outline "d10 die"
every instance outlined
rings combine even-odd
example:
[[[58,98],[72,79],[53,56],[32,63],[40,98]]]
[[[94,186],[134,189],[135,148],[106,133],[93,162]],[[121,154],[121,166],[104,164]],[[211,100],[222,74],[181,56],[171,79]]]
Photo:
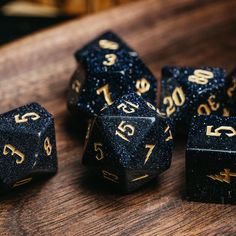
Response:
[[[83,159],[83,164],[90,168],[96,173],[119,189],[125,192],[129,192],[134,190],[156,177],[159,174],[169,168],[171,162],[172,150],[172,135],[171,130],[166,118],[157,111],[154,106],[147,102],[135,93],[127,95],[124,95],[110,106],[104,108],[98,116],[94,120],[91,126]]]
[[[138,57],[136,52],[129,48],[118,36],[111,32],[107,32],[98,37],[76,53],[76,57],[79,65],[70,82],[68,98],[68,109],[74,114],[83,116],[88,119],[95,116],[105,104],[110,105],[116,99],[125,94],[132,92],[136,92],[148,101],[154,103],[155,103],[157,85],[156,80],[150,71]]]
[[[225,99],[225,74],[223,70],[219,68],[214,68],[208,67],[202,68],[180,67],[165,67],[162,71],[162,82],[161,105],[161,110],[174,120],[178,122],[179,121],[186,124],[190,122],[191,118],[194,114],[202,115],[219,114],[224,114],[224,107],[222,104]]]
[[[186,153],[186,178],[187,198],[190,200],[207,202],[230,203],[236,203],[236,117],[202,116],[193,119],[189,135],[189,138]]]
[[[33,103],[8,112],[0,116],[0,181],[4,191],[27,183],[39,177],[43,177],[46,175],[55,173],[57,170],[57,159],[55,135],[53,116],[49,113],[37,103]]]

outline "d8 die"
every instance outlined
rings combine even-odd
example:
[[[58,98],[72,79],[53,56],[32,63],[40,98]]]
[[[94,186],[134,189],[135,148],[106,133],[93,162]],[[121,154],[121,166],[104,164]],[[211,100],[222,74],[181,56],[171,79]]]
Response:
[[[148,101],[154,103],[155,103],[157,82],[155,78],[149,70],[139,58],[136,53],[125,44],[118,36],[111,32],[107,32],[98,37],[76,53],[76,57],[78,62],[78,67],[70,82],[68,98],[68,107],[71,112],[76,115],[81,115],[86,118],[94,117],[106,103],[109,105],[116,99],[125,94],[132,92],[136,92]]]
[[[159,174],[169,168],[171,162],[172,150],[172,135],[171,130],[166,118],[159,114],[153,105],[147,102],[135,93],[123,96],[108,107],[104,108],[99,115],[95,119],[90,129],[83,159],[83,164],[90,168],[96,173],[119,189],[125,192],[129,192],[134,190],[156,177]]]
[[[186,153],[186,180],[187,198],[190,200],[207,202],[230,203],[236,203],[236,127],[236,117],[202,116],[194,118],[191,126]]]
[[[165,67],[162,71],[162,82],[161,105],[161,110],[164,112],[175,121],[187,124],[190,122],[191,118],[194,114],[202,115],[219,114],[224,114],[224,108],[222,104],[225,100],[225,74],[223,70],[219,68],[203,67],[205,68],[177,67]]]
[[[55,134],[53,117],[43,108],[38,103],[33,103],[8,112],[0,116],[0,179],[1,185],[5,191],[6,190],[25,184],[39,177],[43,177],[47,175],[55,173],[57,170],[57,160]]]

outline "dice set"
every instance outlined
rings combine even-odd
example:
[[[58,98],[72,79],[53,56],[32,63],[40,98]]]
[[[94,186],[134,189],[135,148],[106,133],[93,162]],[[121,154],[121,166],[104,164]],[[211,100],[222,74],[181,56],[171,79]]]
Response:
[[[171,161],[173,140],[177,127],[189,133],[188,144],[186,151],[186,161],[187,199],[197,201],[234,203],[236,198],[234,181],[235,165],[233,138],[224,141],[220,136],[212,136],[213,128],[218,135],[222,133],[222,137],[233,137],[234,125],[234,118],[226,118],[234,114],[234,105],[236,101],[236,69],[226,78],[223,68],[205,67],[166,67],[162,68],[161,89],[160,99],[161,97],[160,112],[156,107],[156,100],[155,95],[157,88],[156,80],[138,56],[139,55],[115,34],[111,32],[106,32],[98,37],[76,52],[75,56],[78,63],[78,67],[70,82],[68,101],[68,108],[75,117],[81,117],[86,120],[90,119],[82,162],[93,173],[124,192],[131,192],[148,182],[170,167]],[[224,185],[227,181],[228,185]]]
[[[50,114],[42,107],[36,103],[30,104],[5,113],[0,116],[0,150],[1,154],[0,165],[0,179],[1,191],[5,191],[25,184],[33,181],[39,178],[56,173],[57,169],[57,156],[55,136],[54,120],[51,114]]]
[[[236,204],[236,120],[235,115],[236,93],[236,69],[226,78],[224,69],[209,67],[166,67],[162,68],[161,89],[161,102],[159,111],[156,102],[157,80],[143,62],[135,51],[113,32],[106,32],[93,40],[75,53],[77,68],[70,81],[67,102],[68,108],[72,115],[78,122],[85,121],[88,125],[82,162],[93,174],[123,192],[132,192],[149,182],[168,169],[171,165],[173,142],[175,137],[173,133],[180,127],[189,133],[186,151],[186,196],[188,200],[206,202],[227,203]],[[57,170],[57,157],[54,122],[53,117],[42,107],[35,102],[0,115],[0,148],[1,152],[0,167],[0,191],[8,190],[25,184],[45,176],[55,174]]]

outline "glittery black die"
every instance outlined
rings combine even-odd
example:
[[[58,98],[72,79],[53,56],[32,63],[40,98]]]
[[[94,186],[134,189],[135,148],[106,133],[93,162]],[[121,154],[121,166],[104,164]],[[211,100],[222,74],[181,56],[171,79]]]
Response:
[[[178,124],[182,123],[183,124],[188,125],[191,119],[194,114],[202,115],[219,114],[223,115],[224,111],[223,103],[225,102],[225,75],[224,70],[220,68],[204,67],[199,68],[185,67],[164,67],[162,71],[162,78],[161,101],[161,111],[166,113],[170,117]]]
[[[101,112],[94,120],[91,126],[83,158],[83,164],[90,168],[96,173],[119,189],[125,192],[129,192],[138,188],[157,176],[159,174],[169,168],[171,161],[173,140],[170,127],[166,118],[159,113],[152,104],[147,102],[137,94],[133,93],[128,95],[125,95],[118,99],[111,105],[104,108]]]
[[[79,114],[81,117],[90,118],[94,117],[103,107],[106,104],[110,105],[115,100],[125,94],[132,92],[136,92],[144,97],[148,101],[155,104],[156,97],[157,81],[149,70],[140,59],[137,54],[130,48],[115,34],[111,32],[106,32],[91,42],[81,49],[77,51],[76,56],[78,63],[78,67],[70,82],[68,98],[68,107],[70,111],[78,117]]]
[[[226,203],[236,204],[236,117],[205,116],[194,117],[192,122],[189,134],[186,155],[186,187],[187,199],[195,201]]]
[[[57,171],[57,157],[55,136],[54,121],[53,116],[37,103],[33,103],[28,105],[18,108],[3,114],[0,117],[0,181],[3,188],[2,190],[6,190],[17,187],[32,181],[40,177],[44,177]]]

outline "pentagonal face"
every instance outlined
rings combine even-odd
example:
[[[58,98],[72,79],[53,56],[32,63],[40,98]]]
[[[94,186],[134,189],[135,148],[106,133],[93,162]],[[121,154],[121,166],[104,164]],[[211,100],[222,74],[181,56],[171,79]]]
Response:
[[[171,117],[177,121],[183,120],[189,122],[192,115],[197,113],[206,115],[213,114],[223,114],[223,108],[222,104],[225,99],[224,95],[224,91],[225,75],[223,70],[219,68],[212,68],[208,67],[202,68],[178,67],[164,67],[162,73],[162,111],[166,111],[167,115]]]
[[[38,165],[39,158],[39,148],[41,144],[41,140],[46,132],[50,131],[54,132],[51,128],[47,128],[53,124],[53,120],[51,115],[43,108],[39,104],[34,103],[16,109],[0,116],[0,151],[1,155],[0,166],[0,175],[3,182],[5,184],[9,187],[19,186],[28,182],[32,180],[32,176],[40,172],[34,168]],[[43,170],[40,173],[45,171],[45,169]]]
[[[45,128],[41,134],[39,138],[39,145],[37,148],[37,158],[32,170],[33,173],[44,174],[52,174],[57,172],[57,157],[56,142],[55,131],[54,122],[53,118],[52,118]]]

